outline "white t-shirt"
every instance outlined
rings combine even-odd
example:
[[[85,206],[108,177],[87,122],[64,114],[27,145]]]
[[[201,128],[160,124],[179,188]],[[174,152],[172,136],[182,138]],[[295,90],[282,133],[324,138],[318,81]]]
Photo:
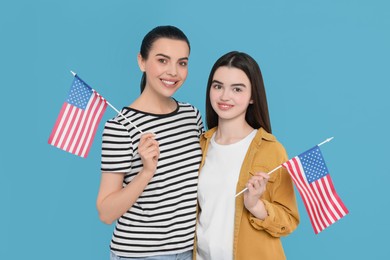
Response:
[[[198,187],[198,200],[200,208],[197,227],[197,259],[204,260],[226,260],[233,259],[233,246],[235,202],[236,186],[243,161],[249,146],[258,131],[254,129],[248,136],[236,143],[227,145],[221,145],[216,143],[214,139],[215,133],[212,137],[207,152],[205,163],[200,172]]]

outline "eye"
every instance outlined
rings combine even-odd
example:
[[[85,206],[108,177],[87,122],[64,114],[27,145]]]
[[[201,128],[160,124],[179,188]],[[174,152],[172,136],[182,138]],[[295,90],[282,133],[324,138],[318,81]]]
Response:
[[[232,91],[237,92],[242,92],[242,89],[238,87],[236,87],[232,89],[234,90]]]
[[[163,64],[166,64],[167,62],[167,60],[162,58],[158,59],[159,62]]]
[[[219,84],[214,84],[213,83],[212,88],[216,89],[220,89],[223,87]]]
[[[185,67],[188,65],[188,62],[184,61],[182,61],[178,63],[180,64],[178,65]]]

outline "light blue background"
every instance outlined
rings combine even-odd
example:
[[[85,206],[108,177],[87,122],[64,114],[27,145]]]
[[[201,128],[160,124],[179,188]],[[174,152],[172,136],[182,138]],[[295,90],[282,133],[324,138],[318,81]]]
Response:
[[[390,2],[386,0],[299,0],[295,1],[231,0],[206,1],[160,0],[64,1],[44,0],[28,1],[1,1],[0,8],[1,137],[0,153],[0,259],[108,259],[108,246],[113,228],[100,222],[94,205],[100,180],[100,146],[103,123],[101,123],[88,158],[83,159],[48,145],[47,140],[72,81],[70,70],[74,70],[89,84],[119,109],[131,103],[139,93],[140,72],[137,66],[136,57],[142,38],[146,32],[157,25],[170,24],[180,27],[189,37],[192,47],[188,80],[175,98],[192,103],[204,113],[205,86],[211,66],[218,57],[231,50],[246,51],[258,61],[262,69],[268,96],[273,131],[292,157],[331,136],[336,137],[331,143],[324,145],[322,149],[338,193],[351,213],[318,235],[314,234],[301,199],[297,194],[302,222],[295,232],[283,240],[288,259],[388,259],[389,209],[389,120]],[[103,120],[113,117],[116,113],[108,107]]]

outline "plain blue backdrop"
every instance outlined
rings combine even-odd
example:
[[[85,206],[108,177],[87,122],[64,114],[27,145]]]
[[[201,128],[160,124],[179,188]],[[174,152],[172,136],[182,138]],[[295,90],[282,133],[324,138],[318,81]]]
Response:
[[[48,145],[47,140],[73,80],[70,69],[76,73],[119,109],[130,104],[138,95],[141,74],[137,66],[136,58],[143,35],[157,25],[173,24],[182,29],[190,39],[192,47],[188,80],[175,97],[180,100],[190,102],[199,108],[204,116],[205,88],[208,74],[214,61],[223,54],[232,50],[244,51],[253,56],[261,66],[267,91],[273,131],[292,157],[331,136],[335,137],[333,141],[323,146],[322,150],[337,191],[350,211],[348,215],[318,235],[314,234],[301,199],[297,193],[301,223],[295,232],[282,240],[288,259],[389,259],[388,248],[389,185],[390,173],[388,165],[389,157],[390,67],[390,2],[386,0],[301,0],[293,1],[235,0],[193,1],[171,0],[70,0],[66,1],[42,0],[1,1],[0,8],[1,140],[0,151],[0,259],[108,259],[112,227],[99,222],[95,204],[100,178],[100,150],[103,121],[100,125],[90,153],[86,160]],[[113,117],[116,113],[108,107],[103,120]]]

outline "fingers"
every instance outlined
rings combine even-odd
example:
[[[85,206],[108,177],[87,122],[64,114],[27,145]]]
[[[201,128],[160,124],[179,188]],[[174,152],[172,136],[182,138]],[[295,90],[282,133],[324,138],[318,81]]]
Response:
[[[152,133],[146,133],[141,136],[140,141],[138,148],[138,153],[139,151],[140,156],[146,159],[152,158],[156,159],[158,158],[160,153],[159,146],[158,142],[154,139],[155,135]]]
[[[262,194],[264,192],[265,188],[270,176],[266,173],[262,172],[257,172],[248,180],[247,187],[250,193],[258,193]]]
[[[145,133],[141,135],[140,140],[139,146],[141,146],[148,142],[148,141],[153,140],[154,140],[155,136],[155,134],[153,133]]]
[[[147,148],[156,145],[158,146],[158,142],[155,139],[155,134],[151,133],[146,133],[142,135],[141,136],[139,144],[139,148]]]
[[[255,185],[256,184],[260,185],[265,184],[267,183],[270,177],[267,173],[261,172],[257,172],[250,178],[248,182],[249,182]]]
[[[142,174],[146,174],[152,176],[155,174],[157,167],[158,160],[160,153],[159,144],[155,138],[155,134],[151,133],[145,133],[140,137],[140,141],[138,147],[138,152],[142,162],[143,166]]]
[[[259,176],[263,177],[263,178],[268,180],[270,178],[269,174],[268,174],[264,172],[257,172],[253,175],[255,176]]]

